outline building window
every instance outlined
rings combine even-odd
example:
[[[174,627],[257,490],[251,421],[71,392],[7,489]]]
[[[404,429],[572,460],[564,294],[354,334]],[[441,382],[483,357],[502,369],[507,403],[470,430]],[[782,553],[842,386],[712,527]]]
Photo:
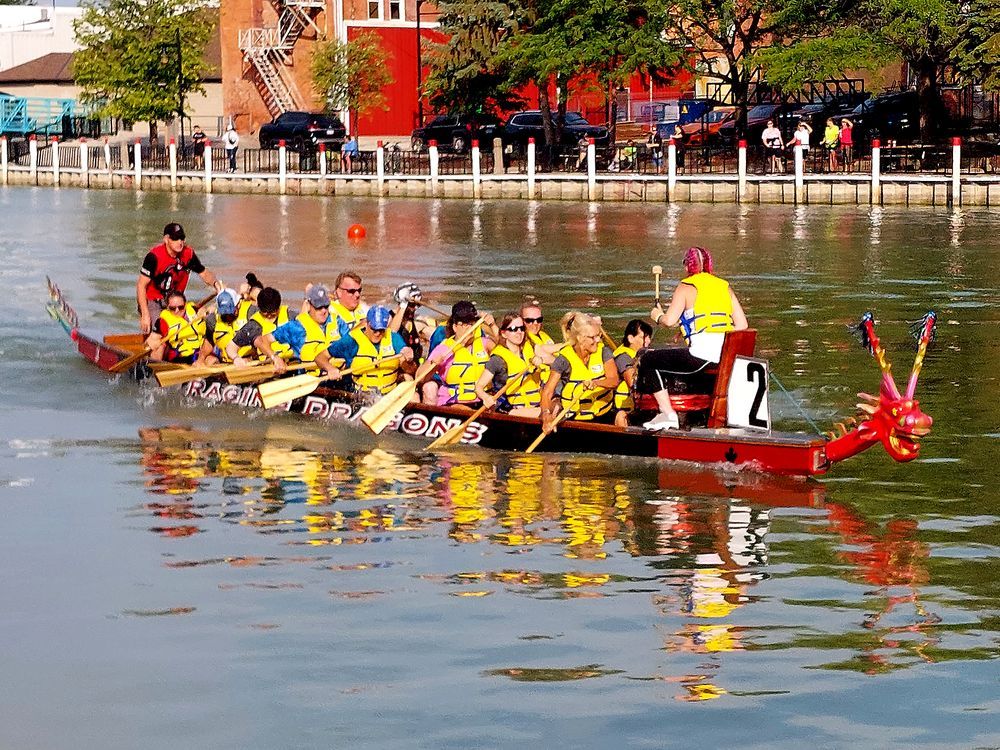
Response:
[[[389,16],[391,20],[400,20],[402,17],[402,0],[389,0]]]
[[[368,0],[368,19],[379,19],[381,14],[380,13],[381,8],[380,7],[381,0]]]

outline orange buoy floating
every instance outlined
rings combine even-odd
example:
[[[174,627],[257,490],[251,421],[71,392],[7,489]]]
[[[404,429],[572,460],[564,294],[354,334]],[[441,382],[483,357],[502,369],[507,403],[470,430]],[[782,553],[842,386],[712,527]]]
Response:
[[[359,240],[366,237],[366,230],[364,226],[360,224],[353,224],[348,228],[347,233],[348,238],[354,240]]]

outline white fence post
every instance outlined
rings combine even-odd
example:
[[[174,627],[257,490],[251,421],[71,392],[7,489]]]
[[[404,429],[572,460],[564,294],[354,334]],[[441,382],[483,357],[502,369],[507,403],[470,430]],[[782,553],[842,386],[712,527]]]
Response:
[[[794,153],[794,168],[795,174],[794,178],[795,194],[796,203],[804,201],[804,171],[803,146],[796,140],[793,147]]]
[[[473,194],[474,198],[481,198],[481,157],[479,143],[478,139],[473,139],[471,143],[472,168],[473,186]]]
[[[675,195],[677,179],[677,153],[675,140],[671,137],[668,142],[667,155],[668,193],[668,200],[672,203],[675,199]]]
[[[81,138],[79,145],[80,151],[80,169],[82,175],[89,175],[89,146],[85,138]],[[86,182],[89,184],[89,178]]]
[[[32,180],[33,181],[37,180],[38,153],[37,140],[35,136],[31,135],[29,139],[29,168]]]
[[[141,144],[140,140],[136,139],[134,146],[134,173],[135,189],[141,189],[142,173]]]
[[[536,159],[536,146],[534,138],[529,138],[527,145],[527,173],[528,195],[528,199],[534,199],[535,195]]]
[[[278,154],[279,158],[279,194],[285,194],[287,185],[287,148],[285,140],[281,139],[279,142]]]
[[[5,185],[8,183],[8,161],[9,157],[8,146],[8,140],[6,136],[0,135],[0,175],[2,175],[2,184]]]
[[[380,139],[377,143],[376,158],[377,192],[380,196],[384,194],[385,184],[385,150],[383,142]]]
[[[438,187],[439,167],[439,157],[437,141],[431,139],[428,143],[429,163],[432,195],[436,195]]]
[[[747,181],[747,141],[741,138],[738,142],[738,185],[737,202],[743,202],[745,197]]]
[[[881,205],[880,174],[881,173],[880,156],[881,149],[879,139],[873,139],[872,144],[872,161],[871,184],[871,203]]]
[[[318,147],[318,155],[320,160],[319,167],[319,173],[321,178],[325,178],[327,173],[327,164],[326,143],[320,143]]]
[[[176,188],[177,180],[177,146],[175,141],[172,137],[169,142],[168,150],[170,177],[170,184],[172,189]]]
[[[587,173],[588,195],[588,200],[592,201],[596,199],[596,152],[595,139],[589,136],[587,150]]]
[[[212,148],[210,140],[206,138],[204,152],[204,190],[207,194],[212,192],[213,167],[212,158]]]
[[[52,162],[53,184],[58,187],[60,183],[60,170],[59,147],[59,142],[58,137],[53,137],[51,146],[52,150]]]
[[[961,137],[954,137],[952,140],[952,206],[958,208],[961,204]]]

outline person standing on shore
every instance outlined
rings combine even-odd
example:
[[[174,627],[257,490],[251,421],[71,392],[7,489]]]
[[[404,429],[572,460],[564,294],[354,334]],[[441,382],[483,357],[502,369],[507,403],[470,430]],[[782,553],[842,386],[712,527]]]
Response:
[[[845,167],[849,170],[853,161],[853,124],[848,118],[842,118],[840,128],[840,144],[842,161]]]
[[[774,120],[768,119],[767,126],[762,133],[762,141],[768,156],[768,171],[772,173],[780,173],[784,172],[784,166],[782,162],[782,158],[783,140],[781,132],[775,125]]]
[[[239,144],[239,136],[232,124],[230,124],[224,136],[224,144],[228,160],[228,173],[235,173],[237,166],[236,157]]]
[[[357,136],[351,135],[343,145],[341,150],[342,170],[345,173],[352,173],[353,169],[353,160],[359,156],[359,146]]]
[[[200,125],[195,125],[194,130],[191,135],[192,145],[192,152],[194,159],[195,169],[203,169],[203,159],[207,137]]]
[[[165,306],[165,299],[172,292],[184,292],[191,272],[198,274],[207,285],[221,292],[224,286],[211,271],[207,270],[192,248],[185,243],[186,236],[183,227],[174,221],[164,226],[162,243],[150,249],[144,259],[136,285],[136,296],[141,333],[145,335],[150,333],[152,322],[158,319]]]
[[[837,156],[840,138],[840,131],[832,117],[828,118],[826,123],[822,145],[828,151],[828,171],[832,173],[838,170],[839,166]]]

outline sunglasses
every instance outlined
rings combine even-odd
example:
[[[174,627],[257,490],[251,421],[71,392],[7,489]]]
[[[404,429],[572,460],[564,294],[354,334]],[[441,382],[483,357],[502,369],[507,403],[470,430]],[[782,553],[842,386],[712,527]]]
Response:
[[[524,325],[519,326],[510,326],[504,329],[505,331],[510,332],[523,332],[526,330]]]
[[[181,306],[168,306],[167,310],[178,312],[176,311],[181,311],[185,310],[185,306],[183,305],[179,305]]]
[[[319,310],[327,310],[329,307],[329,305],[312,305],[313,308]]]
[[[544,317],[540,316],[536,318],[525,317],[523,319],[526,324],[534,324],[543,322],[543,318]]]
[[[340,290],[348,294],[360,294],[362,291],[362,287],[359,287],[352,289],[345,288],[341,287]]]

